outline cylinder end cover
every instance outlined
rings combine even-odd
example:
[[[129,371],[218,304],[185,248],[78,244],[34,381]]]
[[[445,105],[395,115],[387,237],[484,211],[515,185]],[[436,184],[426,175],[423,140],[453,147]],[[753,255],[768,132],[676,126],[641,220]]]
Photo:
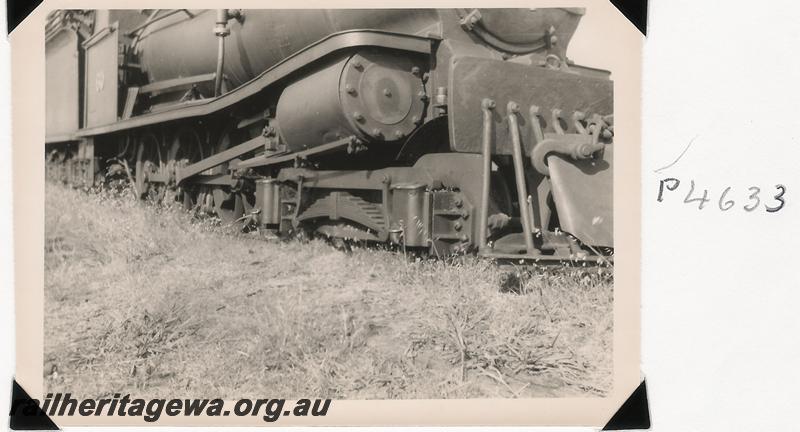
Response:
[[[421,122],[427,98],[419,72],[422,65],[407,55],[375,50],[359,52],[350,58],[342,73],[340,89],[340,98],[343,110],[351,114],[348,118],[352,127],[359,131],[366,139],[392,141],[407,137]]]
[[[313,147],[350,136],[354,136],[368,142],[399,140],[408,136],[422,123],[427,99],[421,77],[424,61],[405,52],[373,49],[365,49],[330,62],[291,84],[284,90],[279,100],[276,113],[280,126],[280,134],[291,150],[297,151]]]

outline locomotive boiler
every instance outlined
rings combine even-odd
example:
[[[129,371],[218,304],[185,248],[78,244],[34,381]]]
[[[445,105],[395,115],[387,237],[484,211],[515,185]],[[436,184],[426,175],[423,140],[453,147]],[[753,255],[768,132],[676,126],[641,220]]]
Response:
[[[165,204],[178,203],[195,212],[281,235],[313,234],[341,241],[386,243],[442,255],[470,252],[496,258],[530,260],[606,260],[613,253],[612,182],[613,150],[613,88],[609,72],[572,63],[565,51],[584,11],[576,8],[540,9],[206,10],[58,10],[49,15],[46,30],[46,148],[48,176],[87,186],[128,180],[137,197]]]

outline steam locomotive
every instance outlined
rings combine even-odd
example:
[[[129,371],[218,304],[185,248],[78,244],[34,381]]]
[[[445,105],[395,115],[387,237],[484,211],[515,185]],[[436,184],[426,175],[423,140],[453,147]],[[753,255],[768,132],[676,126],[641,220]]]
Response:
[[[468,252],[496,258],[530,260],[602,260],[613,254],[612,183],[613,145],[613,88],[609,72],[575,64],[566,57],[566,49],[585,11],[575,8],[540,9],[210,10],[57,10],[48,15],[46,31],[46,163],[48,176],[77,185],[89,186],[126,179],[139,198],[182,205],[197,212],[287,235],[297,233],[320,235],[339,241],[379,242],[445,255]]]

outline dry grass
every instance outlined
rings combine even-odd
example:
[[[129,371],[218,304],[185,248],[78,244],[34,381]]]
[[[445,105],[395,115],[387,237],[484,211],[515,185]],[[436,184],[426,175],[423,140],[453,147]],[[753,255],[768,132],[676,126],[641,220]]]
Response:
[[[277,243],[191,219],[186,213],[145,206],[132,200],[127,192],[90,194],[50,184],[46,193],[45,379],[48,391],[61,391],[94,398],[120,392],[139,396],[222,397],[324,397],[353,399],[596,396],[611,390],[611,365],[613,279],[608,268],[539,268],[509,276],[509,270],[469,256],[444,261],[408,259],[399,253],[362,248],[346,254],[321,241]]]

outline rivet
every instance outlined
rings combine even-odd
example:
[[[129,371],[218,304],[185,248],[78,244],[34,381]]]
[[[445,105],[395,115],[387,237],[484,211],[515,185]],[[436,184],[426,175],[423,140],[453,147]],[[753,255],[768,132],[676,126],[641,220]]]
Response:
[[[360,122],[364,120],[364,116],[359,112],[354,112],[353,115],[353,117],[355,120]]]
[[[361,62],[357,60],[354,60],[352,64],[354,68],[358,70],[362,70],[363,68],[363,66]]]
[[[356,91],[356,90],[352,85],[348,84],[347,84],[345,88],[346,92],[351,95],[355,95]]]
[[[461,230],[463,226],[461,222],[456,222],[455,221],[454,228],[456,231],[460,231]]]
[[[421,69],[417,66],[413,66],[411,69],[411,73],[416,76],[419,76],[421,71]]]
[[[373,128],[372,135],[375,137],[381,137],[383,134],[381,130],[382,129],[376,128],[374,130]]]
[[[391,97],[392,93],[390,89],[386,88],[383,91],[384,96],[389,97]]]

